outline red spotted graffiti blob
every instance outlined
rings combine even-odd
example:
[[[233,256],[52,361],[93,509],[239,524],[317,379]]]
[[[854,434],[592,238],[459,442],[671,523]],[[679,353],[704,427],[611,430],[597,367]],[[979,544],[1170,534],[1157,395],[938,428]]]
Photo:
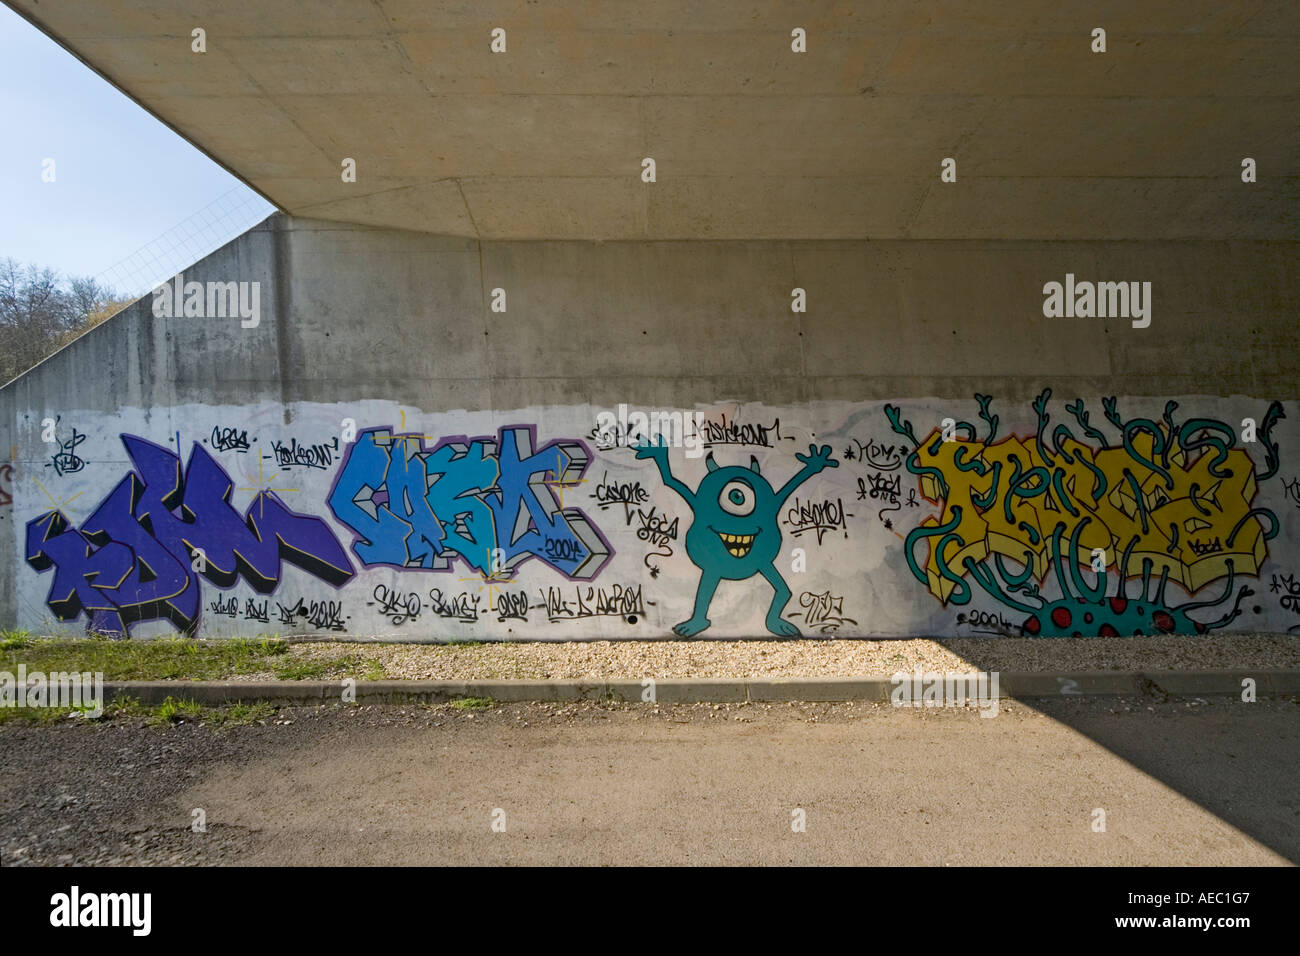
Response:
[[[1046,605],[1043,610],[1030,615],[1021,626],[1027,636],[1095,636],[1110,637],[1167,634],[1205,634],[1209,628],[1205,623],[1191,619],[1182,609],[1171,609],[1115,595],[1099,603],[1091,603],[1082,598],[1068,598]],[[1253,593],[1247,587],[1238,598],[1238,602],[1245,596]],[[1044,620],[1050,623],[1045,630]],[[1076,622],[1087,626],[1081,628]]]

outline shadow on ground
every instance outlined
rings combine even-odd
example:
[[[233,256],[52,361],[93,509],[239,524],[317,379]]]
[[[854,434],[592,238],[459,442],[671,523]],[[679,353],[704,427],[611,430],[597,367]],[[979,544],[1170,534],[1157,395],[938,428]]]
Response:
[[[1209,708],[1207,698],[1172,697],[1151,680],[1139,680],[1141,695],[1117,702],[1109,709],[1075,707],[1068,701],[1031,700],[1023,702],[1085,736],[1294,863],[1300,864],[1300,702],[1293,698],[1280,699],[1293,709],[1294,720],[1278,722],[1275,710],[1233,698],[1217,697]],[[987,670],[997,663],[970,640],[951,642],[939,639],[935,642],[957,651],[977,670]],[[1151,707],[1162,718],[1143,723],[1143,735],[1132,734],[1133,724],[1108,711]]]

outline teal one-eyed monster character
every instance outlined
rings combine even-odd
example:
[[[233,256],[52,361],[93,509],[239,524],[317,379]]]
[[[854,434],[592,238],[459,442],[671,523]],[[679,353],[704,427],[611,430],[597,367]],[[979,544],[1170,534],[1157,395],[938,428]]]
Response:
[[[702,570],[691,618],[674,626],[673,631],[681,637],[691,637],[707,629],[711,623],[706,615],[720,580],[744,580],[761,573],[775,591],[765,622],[767,629],[780,637],[800,637],[799,628],[780,617],[792,593],[774,563],[782,548],[778,514],[785,501],[804,481],[828,467],[838,467],[838,462],[832,459],[830,445],[809,445],[809,455],[795,454],[804,467],[776,492],[761,474],[757,460],[751,455],[750,466],[719,467],[710,452],[706,459],[708,472],[694,493],[671,473],[667,447],[660,441],[655,444],[641,443],[636,450],[637,458],[653,458],[665,485],[677,493],[693,511],[693,520],[685,535],[687,557]]]

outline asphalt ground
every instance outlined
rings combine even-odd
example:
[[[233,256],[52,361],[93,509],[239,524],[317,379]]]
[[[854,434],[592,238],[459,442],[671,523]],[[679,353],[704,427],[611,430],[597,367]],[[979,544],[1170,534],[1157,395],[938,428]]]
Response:
[[[282,709],[263,724],[215,727],[191,721],[162,727],[137,719],[0,726],[0,861],[1,865],[384,864],[530,864],[1216,865],[1285,864],[1300,861],[1300,707],[1293,699],[1179,698],[1159,701],[1136,697],[1004,702],[993,719],[964,708],[917,710],[870,703],[627,704],[600,702],[499,704],[479,711],[448,705],[315,706]],[[204,832],[194,831],[195,810],[203,810]]]

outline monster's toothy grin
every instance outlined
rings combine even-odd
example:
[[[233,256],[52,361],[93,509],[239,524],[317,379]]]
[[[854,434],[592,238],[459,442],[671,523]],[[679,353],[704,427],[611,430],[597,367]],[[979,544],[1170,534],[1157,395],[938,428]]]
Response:
[[[730,534],[714,532],[718,534],[728,552],[733,556],[740,558],[746,556],[751,549],[755,538],[755,534]]]

